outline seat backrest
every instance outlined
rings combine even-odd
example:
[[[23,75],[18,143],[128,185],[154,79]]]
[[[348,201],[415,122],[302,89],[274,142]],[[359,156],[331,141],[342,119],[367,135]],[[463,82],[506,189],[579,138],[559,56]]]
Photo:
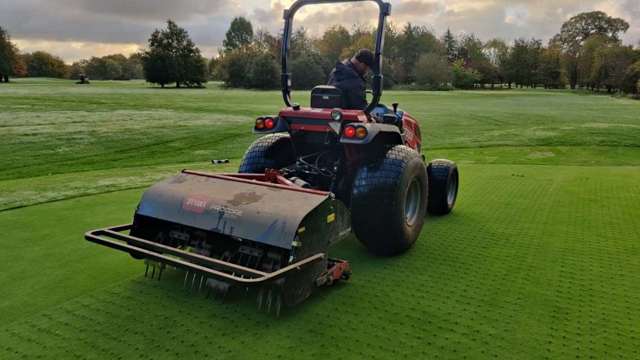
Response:
[[[311,95],[311,108],[343,108],[343,100],[342,91],[334,86],[324,85],[320,86],[317,86],[312,90]]]

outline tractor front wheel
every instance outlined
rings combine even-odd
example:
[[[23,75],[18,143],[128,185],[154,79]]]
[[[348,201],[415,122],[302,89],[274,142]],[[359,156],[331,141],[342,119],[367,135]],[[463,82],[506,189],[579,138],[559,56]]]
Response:
[[[427,170],[429,179],[429,195],[428,212],[433,215],[448,215],[453,209],[457,199],[459,184],[459,175],[457,166],[454,162],[447,160],[433,160],[429,165]]]
[[[426,212],[428,191],[426,167],[419,153],[403,145],[393,147],[387,151],[383,159],[363,166],[358,171],[353,182],[352,193],[352,223],[355,234],[370,252],[380,256],[391,256],[403,253],[413,245],[419,235],[424,223]]]

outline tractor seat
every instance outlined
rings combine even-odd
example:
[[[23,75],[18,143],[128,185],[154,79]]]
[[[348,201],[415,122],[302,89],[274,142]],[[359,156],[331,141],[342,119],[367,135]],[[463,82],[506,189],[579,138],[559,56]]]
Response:
[[[314,87],[311,92],[311,108],[317,108],[328,109],[343,108],[343,96],[342,91],[334,86],[323,85]]]

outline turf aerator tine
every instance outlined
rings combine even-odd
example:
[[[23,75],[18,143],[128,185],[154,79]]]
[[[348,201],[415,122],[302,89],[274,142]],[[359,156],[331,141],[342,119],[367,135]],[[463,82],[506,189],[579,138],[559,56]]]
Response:
[[[183,282],[183,289],[186,289],[187,285],[187,280],[190,273],[190,271],[186,271],[185,274],[185,276]]]
[[[156,280],[160,281],[162,276],[163,271],[164,271],[165,266],[164,264],[160,264],[159,269],[158,279]]]
[[[190,288],[190,289],[188,290],[193,291],[195,285],[196,279],[196,278],[198,274],[194,272],[193,275]]]
[[[267,300],[266,308],[266,312],[267,314],[270,313],[271,308],[272,304],[272,288],[269,288],[267,295],[267,297],[266,302]]]
[[[258,290],[257,299],[257,307],[258,311],[261,311],[263,306],[264,294],[264,288],[262,287]]]

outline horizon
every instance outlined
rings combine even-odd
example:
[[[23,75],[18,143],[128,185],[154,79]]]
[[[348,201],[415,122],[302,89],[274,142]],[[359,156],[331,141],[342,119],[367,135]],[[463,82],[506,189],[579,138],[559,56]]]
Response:
[[[42,50],[60,57],[68,64],[82,59],[120,53],[129,55],[145,48],[148,37],[154,29],[163,27],[166,20],[170,18],[186,29],[205,57],[210,58],[216,56],[231,20],[238,15],[251,20],[255,30],[265,30],[275,35],[282,27],[282,11],[294,1],[272,0],[268,2],[253,0],[244,1],[234,0],[188,0],[179,4],[168,0],[117,0],[106,3],[95,0],[26,0],[16,3],[9,0],[0,0],[0,25],[8,31],[22,53]],[[546,44],[551,37],[560,31],[562,23],[580,12],[600,10],[611,16],[624,18],[631,26],[622,39],[624,44],[637,46],[640,40],[640,2],[631,0],[543,0],[539,1],[469,0],[392,0],[392,23],[399,28],[409,23],[427,27],[439,37],[449,28],[455,35],[474,34],[484,41],[497,37],[511,43],[516,38],[539,38]],[[342,25],[348,29],[356,25],[374,25],[376,8],[373,4],[311,5],[301,10],[297,28],[302,24],[314,36],[334,25]]]

